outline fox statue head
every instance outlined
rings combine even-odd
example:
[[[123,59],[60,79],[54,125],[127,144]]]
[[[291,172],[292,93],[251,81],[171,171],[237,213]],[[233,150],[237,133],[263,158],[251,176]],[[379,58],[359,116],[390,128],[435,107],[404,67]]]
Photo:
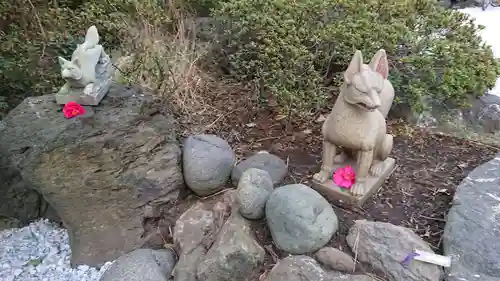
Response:
[[[63,79],[68,80],[78,81],[79,80],[83,77],[83,73],[79,65],[78,66],[78,61],[69,61],[61,57],[58,57],[58,60],[61,67],[61,74]]]
[[[364,64],[361,51],[357,50],[354,55],[347,69],[344,74],[344,90],[342,96],[345,102],[355,106],[364,111],[373,111],[378,109],[383,104],[380,98],[380,94],[384,86],[384,83],[388,76],[388,63],[386,54],[384,50],[379,50],[373,57],[369,64]]]

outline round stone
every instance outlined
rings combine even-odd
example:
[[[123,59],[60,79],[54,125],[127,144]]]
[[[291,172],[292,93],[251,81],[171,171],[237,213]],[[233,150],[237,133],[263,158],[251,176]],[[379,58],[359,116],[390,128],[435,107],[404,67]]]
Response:
[[[274,241],[277,247],[292,254],[302,254],[314,252],[327,244],[339,227],[338,219],[333,209],[327,200],[323,198],[320,194],[311,188],[302,184],[292,184],[276,188],[268,199],[265,210],[267,222]]]

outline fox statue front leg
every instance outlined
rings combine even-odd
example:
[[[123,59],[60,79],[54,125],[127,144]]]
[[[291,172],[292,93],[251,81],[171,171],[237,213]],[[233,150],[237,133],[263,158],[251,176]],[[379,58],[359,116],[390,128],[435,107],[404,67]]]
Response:
[[[385,161],[391,153],[393,145],[393,136],[389,134],[386,134],[381,144],[378,148],[371,167],[370,168],[370,175],[371,175],[375,177],[379,177],[384,171],[386,169],[385,165]]]
[[[334,158],[336,155],[337,148],[335,144],[332,143],[325,139],[324,138],[323,145],[322,164],[320,172],[315,174],[313,177],[314,180],[320,183],[323,183],[328,180],[329,176],[333,173],[333,170]]]
[[[89,83],[89,84],[85,86],[84,90],[84,94],[89,95],[93,92],[94,84],[95,83]]]
[[[351,193],[356,196],[364,195],[366,191],[366,186],[365,182],[369,174],[369,170],[372,164],[374,152],[372,148],[371,150],[359,151],[357,159],[357,171],[356,180],[355,184],[351,187]]]

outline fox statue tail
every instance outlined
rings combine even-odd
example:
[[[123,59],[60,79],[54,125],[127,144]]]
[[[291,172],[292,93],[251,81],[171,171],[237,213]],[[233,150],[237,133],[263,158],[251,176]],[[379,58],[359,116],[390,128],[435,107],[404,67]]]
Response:
[[[86,48],[84,49],[89,49],[93,48],[97,46],[99,42],[99,35],[96,27],[93,24],[87,31],[83,45]]]

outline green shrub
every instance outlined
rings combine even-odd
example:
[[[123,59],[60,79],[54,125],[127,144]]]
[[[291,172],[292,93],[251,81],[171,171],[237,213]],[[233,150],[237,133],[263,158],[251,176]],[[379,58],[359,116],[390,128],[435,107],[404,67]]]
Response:
[[[480,28],[462,13],[440,7],[431,0],[229,0],[212,12],[223,24],[229,26],[225,48],[232,71],[244,79],[258,82],[268,91],[276,95],[284,109],[308,109],[323,102],[331,76],[336,86],[341,82],[340,75],[345,69],[356,49],[360,49],[368,60],[380,47],[387,51],[390,66],[390,79],[396,91],[396,102],[409,104],[417,113],[434,103],[438,104],[445,103],[463,106],[469,95],[482,95],[487,88],[491,88],[500,74],[499,62],[494,59],[490,48],[482,44],[478,32]]]
[[[0,2],[0,35],[1,39],[0,44],[0,96],[4,96],[3,101],[8,100],[11,108],[27,96],[46,94],[56,91],[64,82],[60,76],[60,68],[57,62],[57,56],[70,57],[77,44],[83,42],[86,30],[92,25],[96,25],[101,38],[100,42],[108,53],[131,40],[132,31],[139,21],[147,19],[149,25],[168,25],[169,21],[165,12],[157,1],[117,0],[94,0],[90,1],[70,0],[49,1],[45,0],[8,0]]]
[[[202,17],[206,17],[210,15],[210,11],[213,9],[216,9],[220,7],[220,3],[225,2],[225,0],[215,0],[217,1],[211,0],[186,0],[185,4],[194,10],[198,15]]]
[[[257,85],[262,85],[264,89],[260,89],[276,95],[283,106],[293,105],[299,108],[321,101],[323,97],[321,87],[321,73],[315,65],[317,54],[313,49],[319,40],[323,28],[322,17],[325,11],[332,9],[331,1],[296,1],[252,0],[230,0],[221,4],[219,9],[215,10],[214,15],[226,26],[231,27],[227,31],[228,39],[227,46],[229,63],[235,74],[245,80],[255,81]]]

